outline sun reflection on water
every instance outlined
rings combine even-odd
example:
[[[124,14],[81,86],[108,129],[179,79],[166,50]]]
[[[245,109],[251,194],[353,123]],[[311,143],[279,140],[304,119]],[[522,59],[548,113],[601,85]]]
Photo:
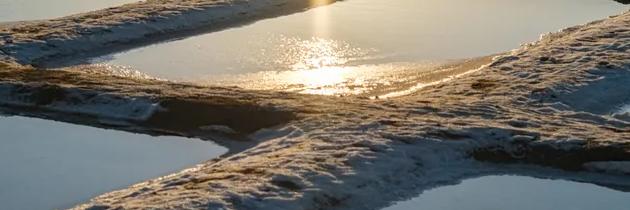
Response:
[[[272,53],[270,56],[275,58],[273,66],[285,70],[306,70],[317,69],[326,67],[339,66],[345,65],[349,62],[366,59],[369,54],[374,51],[360,48],[354,48],[348,43],[315,37],[308,39],[291,38],[284,36],[280,36],[277,40],[269,42],[275,43],[276,48],[271,50],[265,50],[261,53],[267,54]]]
[[[198,75],[192,78],[182,78],[181,81],[189,81],[203,85],[216,86],[235,86],[247,89],[286,91],[309,94],[332,95],[364,95],[368,96],[388,94],[418,87],[445,78],[450,74],[461,72],[457,69],[442,71],[438,67],[444,62],[381,63],[388,58],[382,56],[377,50],[360,48],[356,47],[351,43],[340,40],[328,39],[317,35],[327,33],[325,8],[318,10],[321,14],[315,16],[313,25],[315,33],[309,38],[300,38],[300,36],[278,35],[272,34],[266,38],[252,40],[252,48],[260,51],[243,52],[242,63],[253,65],[243,66],[244,69],[253,68],[258,71],[231,72],[201,76]],[[130,71],[121,71],[128,74]]]
[[[334,2],[336,0],[310,0],[309,4],[313,7],[317,6],[321,6],[329,4]]]
[[[379,89],[395,85],[403,85],[404,83],[413,82],[416,78],[411,74],[415,74],[424,69],[433,69],[438,64],[432,63],[389,63],[391,64],[340,66],[332,66],[310,69],[279,71],[264,71],[246,74],[215,76],[210,80],[205,80],[204,84],[209,85],[232,86],[236,86],[248,89],[288,91],[309,94],[332,95],[356,95],[369,93]]]
[[[369,77],[374,77],[375,73],[369,73],[373,66],[367,65],[356,65],[351,63],[368,60],[375,50],[369,49],[356,48],[345,42],[315,37],[308,39],[301,39],[296,37],[276,36],[267,41],[276,47],[272,49],[263,49],[260,53],[265,55],[260,58],[275,58],[271,61],[261,59],[260,63],[267,69],[258,72],[234,75],[213,75],[206,79],[201,79],[202,83],[213,85],[220,85],[237,86],[250,89],[277,90],[289,91],[312,94],[334,95],[341,94],[357,94],[365,91],[368,85],[365,81],[370,81]]]
[[[415,91],[420,88],[475,71],[492,60],[492,56],[463,60],[457,60],[437,62],[401,62],[374,64],[348,64],[347,59],[337,50],[339,45],[330,44],[331,42],[326,41],[322,42],[305,42],[307,47],[287,60],[296,61],[287,66],[288,70],[270,71],[261,71],[253,73],[239,74],[214,75],[208,80],[203,79],[197,82],[207,85],[236,86],[247,89],[286,91],[309,94],[332,95],[349,95],[382,96],[397,94],[405,94],[409,91]],[[347,46],[342,49],[353,49]]]
[[[313,21],[312,23],[313,31],[316,36],[323,37],[329,37],[330,35],[330,22],[331,24],[330,9],[328,8],[318,8],[314,10],[313,11]],[[314,0],[315,4],[327,4],[331,2],[330,0]]]
[[[403,90],[414,90],[423,85],[430,84],[477,67],[486,61],[473,62],[469,67],[461,67],[450,65],[444,66],[445,62],[395,62],[383,63],[374,61],[383,58],[377,56],[376,50],[357,48],[346,42],[315,37],[307,39],[284,36],[275,36],[262,40],[270,48],[262,48],[259,52],[252,52],[254,56],[246,57],[260,70],[255,72],[215,74],[182,79],[181,81],[188,81],[199,84],[213,86],[235,86],[247,89],[285,91],[309,94],[332,95],[350,95],[381,96],[393,93],[399,93]],[[111,68],[97,68],[107,72],[135,76],[134,72],[123,67]]]

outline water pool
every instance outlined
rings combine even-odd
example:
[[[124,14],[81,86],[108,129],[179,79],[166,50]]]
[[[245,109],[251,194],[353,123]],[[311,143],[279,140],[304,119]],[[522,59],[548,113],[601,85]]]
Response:
[[[458,185],[442,187],[426,191],[418,197],[408,201],[401,202],[383,210],[408,210],[412,209],[435,210],[458,210],[462,209],[473,210],[499,210],[503,209],[520,210],[555,210],[560,209],[583,210],[605,209],[610,210],[626,210],[630,204],[630,193],[617,191],[592,184],[582,183],[560,180],[541,179],[523,176],[487,176],[479,178],[465,180]]]
[[[97,195],[121,188],[149,179],[170,174],[226,153],[227,149],[210,142],[176,137],[155,137],[44,120],[21,117],[0,117],[0,187],[0,203],[3,209],[64,209],[85,201]]]
[[[481,0],[469,1],[447,0],[349,0],[291,15],[261,21],[245,26],[149,46],[100,57],[82,62],[95,63],[123,71],[136,70],[155,77],[211,85],[225,85],[256,89],[286,90],[307,93],[329,94],[362,93],[381,87],[405,82],[418,75],[454,60],[488,55],[516,48],[522,43],[537,40],[541,34],[617,14],[630,8],[614,1],[592,0]],[[445,74],[437,77],[442,78],[453,75]],[[481,65],[471,65],[475,68]]]
[[[31,20],[49,19],[85,12],[116,6],[139,1],[140,0],[0,0],[0,22],[7,22]]]

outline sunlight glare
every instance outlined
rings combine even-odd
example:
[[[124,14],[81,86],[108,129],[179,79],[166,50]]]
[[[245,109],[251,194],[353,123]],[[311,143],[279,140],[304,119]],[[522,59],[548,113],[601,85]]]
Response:
[[[334,2],[336,0],[310,0],[310,6],[313,7],[326,5]]]
[[[330,8],[322,7],[313,10],[314,15],[313,18],[313,31],[316,36],[321,37],[330,37],[330,27],[331,29],[330,23],[331,19],[330,14]]]

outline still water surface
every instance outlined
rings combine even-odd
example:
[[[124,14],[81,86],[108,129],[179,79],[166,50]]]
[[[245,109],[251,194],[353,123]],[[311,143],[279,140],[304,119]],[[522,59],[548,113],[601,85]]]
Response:
[[[38,119],[19,117],[0,117],[0,208],[16,210],[51,209],[63,209],[85,201],[97,195],[121,188],[149,179],[170,174],[224,154],[227,149],[206,141],[174,137],[157,137],[88,127]]]
[[[442,187],[427,191],[412,200],[401,202],[383,210],[459,210],[463,209],[472,210],[502,210],[506,209],[515,210],[557,210],[561,209],[582,210],[595,210],[599,209],[614,210],[627,210],[630,205],[630,193],[617,191],[591,184],[559,180],[551,180],[520,176],[488,176],[479,178],[466,180],[457,185]]]
[[[419,73],[435,70],[436,66],[459,59],[488,55],[516,48],[522,43],[537,40],[541,34],[621,13],[630,7],[608,0],[468,0],[348,0],[296,14],[257,22],[246,26],[145,47],[92,59],[90,63],[105,63],[106,68],[128,71],[136,70],[155,77],[213,85],[232,85],[256,89],[271,89],[324,94],[363,93],[380,87],[406,83]],[[441,78],[450,76],[444,73]]]
[[[125,4],[140,1],[138,0],[0,0],[0,22],[8,22],[30,20],[50,19],[70,15],[72,14],[86,12]]]

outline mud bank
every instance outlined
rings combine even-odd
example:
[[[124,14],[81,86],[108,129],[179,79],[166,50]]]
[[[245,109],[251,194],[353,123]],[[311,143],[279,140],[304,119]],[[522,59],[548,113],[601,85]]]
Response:
[[[133,47],[203,32],[213,31],[249,23],[256,20],[294,13],[310,8],[335,2],[335,0],[314,1],[306,0],[173,0],[166,1],[150,0],[56,19],[41,21],[21,22],[10,24],[0,25],[0,60],[13,61],[22,64],[39,65],[51,59],[60,59],[64,57],[85,54],[96,55],[110,51]]]
[[[409,95],[380,100],[357,97],[325,97],[276,92],[248,91],[227,87],[206,87],[69,70],[51,72],[5,66],[0,78],[3,89],[0,100],[3,107],[53,118],[73,116],[78,120],[88,120],[95,124],[115,124],[118,129],[162,130],[183,135],[202,136],[218,132],[230,133],[234,131],[254,143],[243,151],[213,162],[166,177],[142,183],[127,189],[102,195],[76,209],[134,209],[139,208],[182,209],[378,209],[396,201],[414,196],[426,189],[470,177],[492,174],[519,173],[556,176],[535,168],[513,172],[514,163],[543,165],[572,171],[594,171],[598,174],[579,172],[580,176],[558,176],[567,179],[595,183],[617,189],[628,189],[627,166],[630,159],[630,114],[609,114],[628,93],[623,87],[630,79],[630,12],[607,19],[571,28],[544,36],[541,40],[495,58],[490,65],[454,80],[423,88]],[[122,117],[107,115],[118,111],[96,112],[92,110],[130,110],[126,108],[118,109],[116,104],[135,104],[129,101],[141,101],[142,107],[138,113],[122,113]],[[218,117],[208,121],[199,121],[195,112],[209,116],[225,112],[226,118]],[[195,119],[192,124],[170,124],[185,118]],[[98,104],[99,109],[81,109],[82,104]],[[114,96],[124,102],[104,103]],[[174,114],[161,118],[159,113],[169,110]],[[108,98],[90,101],[88,96]],[[148,104],[160,107],[151,111]],[[249,121],[250,117],[264,119]],[[504,163],[496,165],[484,161]]]

